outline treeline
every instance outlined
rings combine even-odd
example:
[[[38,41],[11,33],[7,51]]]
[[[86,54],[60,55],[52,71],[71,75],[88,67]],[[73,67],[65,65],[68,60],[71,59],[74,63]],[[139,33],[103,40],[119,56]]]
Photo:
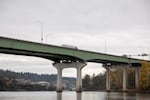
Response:
[[[141,67],[140,75],[141,73],[140,82],[140,89],[145,90],[150,90],[150,66],[149,62],[145,61],[143,61]]]
[[[106,80],[105,82],[106,78],[105,80],[106,76],[107,75],[100,73],[102,74],[97,75],[93,74],[92,76],[88,75],[85,75],[85,76],[82,81],[83,83],[83,90],[86,91],[94,91],[105,90],[106,84]]]
[[[97,75],[93,74],[92,76],[89,75],[85,75],[85,76],[82,81],[83,83],[83,90],[88,91],[95,91],[106,90],[106,75],[105,73],[101,74],[103,73]],[[122,80],[123,82],[122,77],[123,77],[122,74],[123,73],[121,69],[118,68],[118,69],[111,71],[110,72],[110,80],[111,90],[118,91],[122,90],[122,83],[123,85]],[[135,71],[132,70],[128,70],[128,76],[129,76],[131,77],[128,77],[127,86],[130,89],[135,89]]]
[[[20,73],[7,70],[6,71],[4,70],[0,70],[0,91],[52,91],[56,90],[56,83],[57,75],[52,74],[54,75],[43,74],[39,75],[41,74],[29,73]],[[76,78],[64,77],[63,76],[63,81],[64,89],[67,90],[72,90],[70,89],[75,88]]]
[[[105,74],[100,74],[95,76],[95,74],[91,75],[93,76],[88,75],[84,75],[86,76],[83,78],[83,89],[87,91],[92,91],[105,90],[106,84],[106,74],[104,73]],[[141,64],[140,71],[139,83],[140,91],[145,91],[150,90],[150,65],[147,61],[143,61]],[[111,90],[117,91],[121,91],[123,87],[123,71],[122,67],[118,67],[118,68],[111,69],[110,72],[110,80]],[[132,90],[136,88],[135,85],[135,72],[136,68],[134,67],[129,67],[131,68],[127,68],[127,75],[128,73],[127,82],[127,88]]]
[[[150,90],[150,64],[146,61],[142,61],[141,65],[139,69],[140,69],[139,85],[140,91]],[[116,70],[110,72],[110,77],[111,85],[112,89],[113,89],[117,90],[122,89],[122,81],[123,83],[122,76],[123,78],[122,74],[123,72],[122,68],[119,68],[115,69]],[[135,73],[136,67],[131,67],[127,69],[128,78],[127,79],[127,88],[130,89],[135,89]]]
[[[43,81],[50,82],[55,82],[57,78],[57,75],[55,74],[50,74],[52,75],[46,74],[39,74],[26,72],[26,73],[21,72],[19,73],[20,72],[15,72],[8,70],[0,70],[0,78],[9,77],[7,78],[19,79],[32,80],[30,81],[37,82]],[[76,82],[76,78],[64,77],[63,76],[63,80],[66,80],[72,83],[75,83]]]
[[[20,84],[16,79],[10,78],[5,78],[7,77],[4,78],[0,78],[0,91],[54,91],[56,87],[54,87],[56,86],[52,84],[48,86],[44,85],[37,84],[23,83]]]
[[[114,90],[122,90],[123,86],[123,69],[120,67],[116,68],[118,69],[112,69],[114,70],[110,71],[110,77],[111,89]],[[127,77],[128,75],[127,80],[127,88],[130,89],[135,89],[135,70],[132,68],[128,68],[127,73]]]

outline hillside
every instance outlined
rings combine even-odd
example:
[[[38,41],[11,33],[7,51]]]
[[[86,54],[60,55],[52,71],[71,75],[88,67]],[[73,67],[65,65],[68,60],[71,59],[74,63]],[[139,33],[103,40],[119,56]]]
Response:
[[[43,84],[45,83],[47,85],[46,83],[48,83],[48,86],[53,86],[53,89],[48,89],[50,90],[54,90],[56,83],[57,75],[53,74],[51,75],[47,74],[43,74],[27,73],[23,73],[15,72],[7,70],[0,70],[0,88],[4,88],[0,90],[7,90],[7,84],[12,82],[9,81],[13,81],[11,85],[15,86],[18,85],[19,83],[19,86],[25,87],[27,86],[22,86],[23,85],[35,85],[35,84],[39,86],[39,84],[43,83]],[[64,89],[71,90],[73,88],[75,88],[75,84],[76,80],[75,78],[63,77],[63,81]],[[16,88],[18,91],[18,87],[15,87],[14,87],[13,91]],[[34,88],[36,89],[34,90],[40,90],[38,89]],[[32,88],[35,86],[31,86]],[[20,88],[19,89],[20,91]],[[24,91],[24,88],[23,89]]]

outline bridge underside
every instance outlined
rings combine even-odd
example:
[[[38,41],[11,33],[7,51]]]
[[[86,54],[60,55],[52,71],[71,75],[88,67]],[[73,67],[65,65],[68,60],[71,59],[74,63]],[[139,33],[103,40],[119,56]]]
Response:
[[[0,48],[0,51],[1,53],[10,54],[20,55],[31,56],[41,57],[46,59],[51,60],[55,62],[61,62],[59,61],[68,62],[74,62],[78,61],[81,62],[85,62],[84,60],[83,60],[79,58],[66,55],[55,54],[45,53],[36,52],[23,50],[17,50],[10,48]],[[128,64],[130,63],[118,62],[117,62],[109,60],[94,59],[90,59],[92,60],[87,60],[86,62],[103,63],[102,64],[110,65],[109,64],[113,65],[124,64]],[[140,66],[140,64],[136,63],[131,63],[132,67],[136,66]]]
[[[109,65],[107,66],[112,65],[117,65],[128,64],[128,65],[133,67],[140,66],[142,65],[138,63],[131,63],[117,62],[109,60],[105,60],[95,59],[91,59],[93,60],[88,60],[88,62],[102,63],[104,65]]]
[[[11,49],[10,47],[10,49],[6,48],[0,48],[0,52],[2,53],[9,54],[21,55],[39,57],[54,61],[54,62],[65,61],[65,60],[68,61],[72,61],[74,62],[79,61],[81,62],[84,61],[78,58],[66,55],[53,54],[47,53],[43,53],[30,51],[20,50]]]
[[[61,62],[59,61],[70,62],[92,62],[106,64],[106,65],[109,64],[113,65],[118,64],[128,64],[134,66],[140,65],[142,61],[142,60],[130,58],[119,56],[106,54],[94,52],[82,50],[70,48],[68,48],[57,46],[45,44],[38,43],[26,41],[14,39],[2,37],[0,37],[0,53],[13,54],[20,55],[33,56],[40,57],[51,60],[55,62]]]

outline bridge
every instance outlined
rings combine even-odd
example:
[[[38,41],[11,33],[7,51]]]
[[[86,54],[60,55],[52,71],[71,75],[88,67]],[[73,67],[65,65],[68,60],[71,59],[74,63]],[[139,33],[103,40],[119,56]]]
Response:
[[[0,37],[0,53],[12,54],[19,55],[34,56],[43,58],[54,61],[53,65],[57,70],[57,84],[56,88],[57,92],[62,92],[63,88],[62,83],[62,70],[65,68],[75,68],[78,70],[77,71],[76,91],[81,93],[82,89],[82,81],[81,77],[82,71],[81,73],[83,66],[84,68],[87,64],[87,62],[91,62],[102,63],[105,68],[107,69],[106,74],[106,90],[109,91],[110,91],[111,87],[110,86],[110,69],[114,67],[118,66],[123,68],[123,91],[127,91],[127,67],[133,67],[136,69],[135,78],[135,83],[137,91],[139,88],[139,82],[140,68],[142,60],[124,57],[123,56],[119,56],[106,54],[95,52],[88,51],[82,50],[75,48],[70,48],[58,46],[50,45],[41,43],[37,43],[28,41],[21,40],[3,37]]]

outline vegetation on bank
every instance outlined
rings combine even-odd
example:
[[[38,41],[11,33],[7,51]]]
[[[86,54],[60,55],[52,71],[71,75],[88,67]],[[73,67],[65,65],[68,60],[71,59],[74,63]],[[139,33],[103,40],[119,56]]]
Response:
[[[101,74],[96,75],[94,74],[91,76],[87,74],[87,76],[86,74],[82,81],[83,83],[82,82],[83,86],[83,90],[86,91],[94,91],[105,90],[106,84],[106,83],[105,79],[106,75],[101,73]]]
[[[41,74],[40,76],[40,74],[30,73],[20,73],[7,70],[6,71],[2,70],[0,70],[0,91],[14,91],[18,90],[25,91],[52,91],[56,90],[56,83],[57,75],[52,74],[52,75],[45,74]],[[76,80],[75,78],[63,77],[63,79],[64,89],[68,90],[72,90],[70,89],[75,88],[75,84]]]
[[[55,75],[43,75],[45,74],[40,75],[32,73],[17,73],[10,71],[7,70],[7,71],[0,70],[0,90],[6,90],[4,91],[11,90],[18,90],[37,91],[51,91],[56,90],[56,80],[57,76]],[[97,75],[93,74],[92,76],[86,74],[82,80],[83,88],[84,91],[95,91],[106,90],[106,75],[105,73],[101,73]],[[140,68],[140,91],[149,91],[150,89],[150,66],[148,62],[144,61],[143,61]],[[122,76],[123,71],[121,67],[119,68],[110,70],[110,76],[111,90],[115,90],[117,91],[122,90],[122,81],[123,83]],[[135,68],[128,68],[127,73],[128,75],[127,84],[128,82],[127,87],[129,89],[135,89]],[[76,79],[74,78],[70,78],[64,77],[63,80],[64,89],[71,90],[75,88]],[[42,81],[52,83],[48,85],[48,86],[36,84],[31,84],[31,82],[40,82]],[[18,83],[20,82],[16,79],[22,79],[24,80],[24,83]],[[25,83],[25,80],[26,81],[28,82]],[[29,80],[29,85],[28,83]]]
[[[94,90],[98,91],[101,90],[105,90],[106,80],[105,81],[106,76],[105,73],[103,74],[95,75],[94,73],[92,76],[88,75],[85,75],[84,79],[83,77],[83,89],[89,91]],[[143,61],[140,68],[140,77],[139,82],[140,80],[139,84],[140,83],[139,85],[141,93],[143,91],[150,91],[150,65],[147,61]],[[111,69],[110,72],[110,78],[111,90],[117,91],[121,91],[123,86],[122,87],[123,82],[123,78],[122,80],[123,74],[123,69],[120,67],[116,68],[118,69],[114,68],[116,69]],[[136,69],[132,67],[130,68],[128,68],[127,72],[128,76],[127,81],[127,88],[130,90],[135,90],[135,71]]]
[[[145,90],[150,90],[150,65],[147,61],[143,61],[141,66],[141,70],[140,75],[141,73],[140,82],[140,89]]]
[[[20,84],[16,79],[10,78],[1,78],[0,81],[0,91],[54,91],[55,90],[55,86],[53,85],[49,85],[48,87],[44,85],[37,84],[23,83]]]

